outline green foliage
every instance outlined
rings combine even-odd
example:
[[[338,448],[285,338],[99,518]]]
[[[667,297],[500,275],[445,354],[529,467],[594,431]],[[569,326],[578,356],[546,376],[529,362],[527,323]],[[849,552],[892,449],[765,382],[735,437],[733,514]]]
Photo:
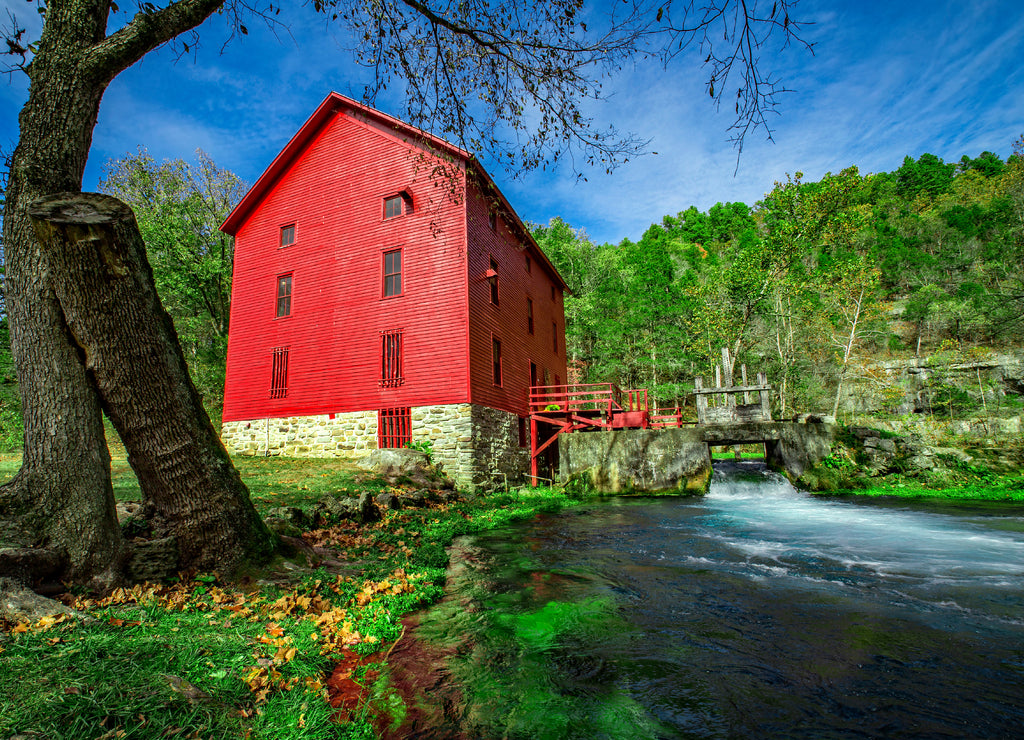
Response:
[[[428,463],[432,462],[433,445],[431,439],[423,439],[419,440],[410,440],[405,443],[404,447],[422,452],[425,455]]]
[[[246,190],[246,185],[230,171],[219,168],[208,155],[198,149],[196,164],[179,160],[157,163],[143,148],[136,153],[106,164],[100,186],[102,191],[121,199],[132,207],[145,243],[158,293],[165,308],[172,318],[195,384],[213,417],[219,420],[222,401],[234,248],[233,239],[219,230],[219,226]]]

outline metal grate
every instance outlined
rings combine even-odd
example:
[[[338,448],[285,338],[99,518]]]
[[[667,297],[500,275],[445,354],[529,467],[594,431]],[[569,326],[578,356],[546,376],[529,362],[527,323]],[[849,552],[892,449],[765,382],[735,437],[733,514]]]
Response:
[[[378,413],[378,448],[401,448],[411,440],[411,409],[406,407],[380,409]]]
[[[278,347],[273,350],[272,374],[270,396],[272,398],[283,398],[287,396],[288,376],[288,368],[289,348],[285,347]]]
[[[403,370],[403,333],[401,329],[381,331],[381,374],[379,382],[379,387],[396,387],[404,383]]]

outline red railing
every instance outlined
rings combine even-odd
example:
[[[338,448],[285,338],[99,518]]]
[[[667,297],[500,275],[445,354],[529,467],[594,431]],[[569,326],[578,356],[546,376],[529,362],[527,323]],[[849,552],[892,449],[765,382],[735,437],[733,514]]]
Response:
[[[616,411],[639,411],[648,409],[647,389],[622,390],[613,383],[598,383],[549,386],[535,386],[530,389],[530,414],[546,413],[579,413],[585,415],[592,415],[596,412],[609,417]]]

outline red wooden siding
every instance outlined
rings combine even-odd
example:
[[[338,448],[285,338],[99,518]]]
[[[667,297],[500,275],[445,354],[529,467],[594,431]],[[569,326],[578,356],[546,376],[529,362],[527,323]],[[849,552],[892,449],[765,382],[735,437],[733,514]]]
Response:
[[[532,362],[545,377],[553,375],[566,376],[564,311],[560,278],[549,270],[542,259],[526,259],[529,248],[499,213],[494,231],[489,223],[492,206],[471,181],[466,202],[466,224],[468,236],[468,279],[469,293],[471,401],[527,416]],[[500,388],[493,383],[493,338],[501,342],[502,382]],[[497,306],[491,302],[491,259],[496,267],[500,300]],[[533,301],[534,334],[529,333],[528,299]],[[557,338],[557,352],[551,332],[553,324]]]
[[[456,171],[466,186],[466,198],[453,201],[431,178],[431,162],[406,125],[333,93],[324,101],[221,227],[236,236],[233,294],[223,421],[388,409],[384,443],[400,443],[408,433],[407,409],[416,406],[473,402],[526,415],[531,374],[566,377],[562,281],[490,181],[466,153],[436,139],[433,144],[454,158]],[[286,315],[278,316],[279,278],[289,276]],[[501,384],[494,384],[495,339],[500,343]],[[529,333],[527,299],[531,299],[534,333]],[[386,200],[397,196],[402,202],[386,209]],[[486,200],[477,182],[491,194]]]
[[[275,161],[276,180],[262,181],[260,200],[229,220],[237,231],[224,412],[224,421],[466,402],[468,395],[465,204],[452,202],[432,182],[416,145],[405,143],[394,130],[343,108],[325,116],[313,136],[304,130],[303,145],[287,167]],[[402,328],[401,384],[381,384],[381,332]],[[384,298],[384,252],[402,248],[401,295]],[[271,398],[274,348],[289,347],[286,396]],[[290,314],[276,319],[276,278],[291,274]],[[403,192],[403,214],[384,219],[384,199]],[[293,242],[282,247],[282,228],[293,225]]]

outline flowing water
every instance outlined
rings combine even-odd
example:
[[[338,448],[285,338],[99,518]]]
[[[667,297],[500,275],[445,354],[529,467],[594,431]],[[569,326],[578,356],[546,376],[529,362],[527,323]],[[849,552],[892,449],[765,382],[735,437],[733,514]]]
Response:
[[[702,498],[617,499],[464,540],[452,571],[454,595],[423,616],[416,635],[445,659],[446,686],[423,701],[443,701],[446,714],[406,724],[401,733],[413,737],[552,738],[797,738],[1024,737],[1024,510],[1021,506],[819,499],[798,491],[756,463],[728,463],[717,470],[709,494]]]

